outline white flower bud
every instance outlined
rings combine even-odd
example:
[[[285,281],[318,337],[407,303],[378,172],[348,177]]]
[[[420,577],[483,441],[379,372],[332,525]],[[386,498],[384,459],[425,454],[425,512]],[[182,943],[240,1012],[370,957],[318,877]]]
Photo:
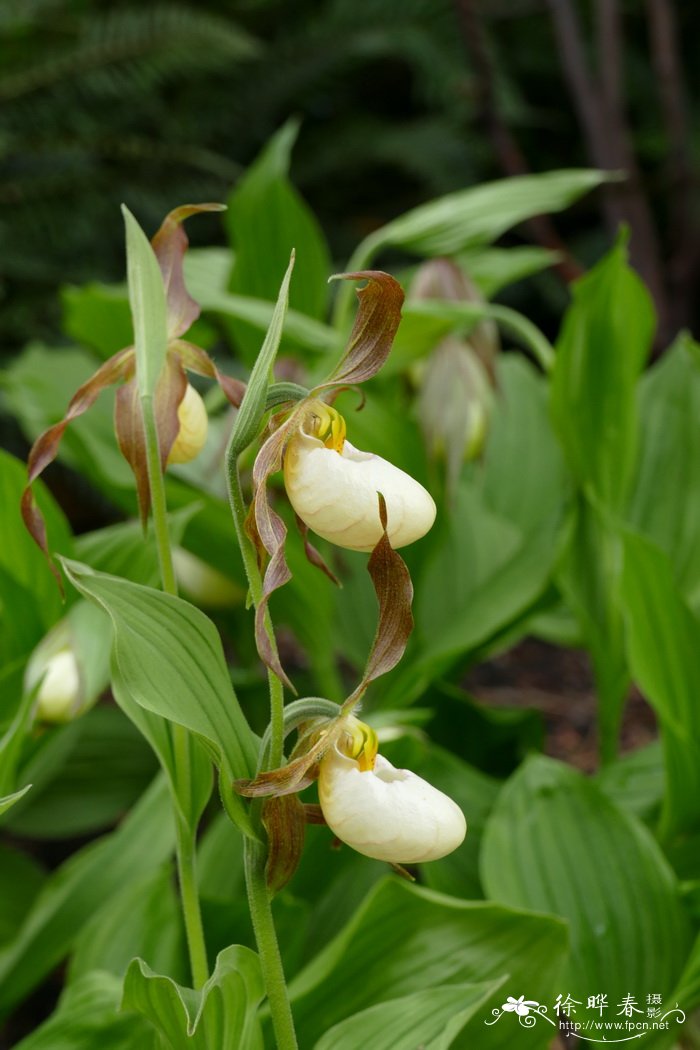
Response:
[[[212,609],[226,609],[244,603],[246,593],[233,581],[215,568],[182,547],[174,547],[172,554],[174,568],[178,582],[185,593],[197,603]]]
[[[200,395],[192,385],[188,383],[185,395],[178,408],[178,415],[180,426],[177,436],[168,456],[168,464],[177,464],[186,463],[192,460],[200,453],[206,442],[208,427],[208,418],[206,408]]]
[[[450,853],[460,845],[466,835],[466,823],[463,813],[454,801],[412,772],[396,768],[379,754],[374,760],[373,768],[361,768],[362,761],[346,756],[335,746],[322,758],[318,783],[320,803],[326,822],[338,838],[365,856],[398,864],[411,864],[438,859]]]
[[[386,502],[389,540],[393,548],[400,548],[422,537],[432,527],[436,512],[435,502],[423,486],[406,473],[379,456],[358,450],[345,439],[341,448],[329,447],[319,438],[301,428],[290,441],[285,452],[284,475],[287,494],[296,513],[316,534],[339,546],[358,551],[372,551],[382,535],[377,493],[382,494]]]
[[[58,723],[69,721],[76,714],[81,702],[81,685],[79,669],[74,653],[71,649],[64,649],[51,656],[46,662],[42,680],[37,696],[36,716],[39,721]]]

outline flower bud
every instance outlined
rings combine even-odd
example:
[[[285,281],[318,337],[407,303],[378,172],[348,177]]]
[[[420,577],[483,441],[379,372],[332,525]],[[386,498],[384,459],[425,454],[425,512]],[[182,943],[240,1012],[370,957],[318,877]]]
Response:
[[[44,674],[37,696],[36,718],[40,721],[50,723],[61,723],[70,721],[77,713],[80,708],[82,699],[82,690],[78,665],[74,652],[70,649],[63,649],[48,658],[42,670],[35,669],[38,676]]]
[[[174,567],[177,580],[185,595],[198,604],[211,609],[228,609],[240,604],[245,600],[245,593],[236,583],[212,566],[182,547],[174,547],[172,554]]]
[[[206,442],[208,427],[208,418],[206,408],[200,395],[192,385],[188,383],[184,398],[178,408],[178,416],[180,427],[177,436],[168,456],[168,464],[180,464],[190,462],[200,453]]]
[[[378,509],[378,492],[384,496],[387,510],[387,532],[392,548],[402,547],[422,537],[432,527],[436,512],[434,501],[424,487],[409,475],[377,455],[356,449],[344,438],[345,424],[339,414],[321,403],[287,444],[284,461],[284,475],[287,494],[296,513],[316,534],[341,547],[361,551],[371,551],[379,541],[383,532]]]
[[[363,855],[396,864],[412,864],[438,859],[450,853],[460,845],[466,835],[466,821],[461,810],[453,800],[410,771],[396,768],[381,755],[373,753],[376,747],[376,737],[368,739],[367,747],[358,752],[354,733],[352,739],[343,741],[328,751],[321,761],[318,786],[320,803],[326,822],[337,837]]]

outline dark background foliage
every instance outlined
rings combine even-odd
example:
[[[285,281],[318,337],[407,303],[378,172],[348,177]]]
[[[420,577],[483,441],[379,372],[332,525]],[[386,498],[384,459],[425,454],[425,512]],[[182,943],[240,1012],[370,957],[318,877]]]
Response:
[[[524,236],[564,251],[558,273],[528,284],[528,312],[547,328],[554,326],[563,300],[563,284],[600,253],[620,221],[632,223],[632,259],[650,285],[660,311],[660,346],[680,325],[692,325],[698,274],[697,115],[690,105],[698,90],[698,68],[692,57],[699,23],[696,6],[665,0],[596,0],[578,4],[564,0],[335,0],[256,0],[137,4],[130,0],[6,0],[0,11],[0,305],[0,352],[7,354],[31,337],[55,337],[58,317],[57,290],[62,283],[123,277],[123,235],[116,207],[125,200],[147,229],[155,229],[166,210],[185,200],[222,199],[270,135],[292,113],[302,119],[292,175],[320,219],[340,265],[361,236],[397,213],[441,193],[507,174],[581,165],[626,170],[630,177],[562,219],[532,222]],[[192,224],[194,242],[210,243],[222,234],[215,218]],[[509,293],[523,307],[522,291]]]

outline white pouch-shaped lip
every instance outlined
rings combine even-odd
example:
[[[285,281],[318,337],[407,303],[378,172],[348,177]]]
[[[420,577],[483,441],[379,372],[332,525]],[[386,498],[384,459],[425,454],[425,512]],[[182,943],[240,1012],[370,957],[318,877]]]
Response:
[[[206,409],[203,399],[192,385],[188,383],[184,397],[178,408],[179,430],[168,457],[168,464],[180,464],[190,462],[201,452],[206,442],[208,427],[208,418]]]
[[[327,446],[318,438],[300,430],[290,441],[285,452],[284,475],[287,494],[294,510],[310,529],[323,538],[339,546],[358,551],[372,551],[382,536],[377,493],[384,495],[387,511],[387,532],[392,548],[400,548],[422,537],[431,527],[435,519],[436,509],[433,499],[424,487],[409,475],[379,456],[356,449],[345,439],[341,453]]]
[[[337,837],[363,855],[393,863],[410,864],[439,859],[459,847],[466,834],[466,822],[462,811],[452,799],[412,772],[396,768],[379,754],[376,758],[373,769],[362,772],[357,761],[344,755],[335,747],[322,759],[318,785],[321,806],[326,822]]]

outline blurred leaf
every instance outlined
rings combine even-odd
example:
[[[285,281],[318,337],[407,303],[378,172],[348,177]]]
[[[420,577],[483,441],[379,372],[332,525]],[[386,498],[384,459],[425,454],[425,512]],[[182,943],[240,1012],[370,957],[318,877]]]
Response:
[[[569,607],[575,614],[592,661],[599,703],[598,713],[600,751],[604,761],[611,761],[617,753],[617,742],[624,703],[628,691],[630,678],[624,644],[624,628],[619,598],[621,559],[619,536],[605,514],[580,496],[573,508],[556,574],[556,582]]]
[[[681,334],[676,342],[641,379],[639,390],[640,443],[637,471],[628,514],[631,523],[656,543],[671,559],[681,589],[695,611],[700,613],[700,541],[697,524],[700,516],[700,367],[696,356],[697,346],[688,335]]]
[[[231,785],[234,779],[248,776],[254,770],[257,754],[254,737],[238,704],[227,669],[218,632],[206,615],[183,600],[112,576],[96,573],[76,561],[63,566],[78,589],[108,612],[114,627],[114,660],[120,676],[116,681],[136,703],[148,711],[181,725],[204,738],[213,749],[222,768],[223,782]],[[249,829],[249,818],[241,800],[233,794],[227,800],[241,825]],[[186,814],[190,799],[183,799],[182,804]]]
[[[681,971],[689,940],[689,925],[681,907],[678,886],[663,854],[647,828],[608,800],[594,783],[564,764],[542,756],[531,756],[505,786],[487,823],[481,859],[482,880],[488,896],[503,903],[558,915],[569,922],[572,954],[564,982],[575,996],[577,990],[604,988],[610,1003],[618,1003],[625,994],[634,994],[641,1002],[650,988],[664,995],[671,990]]]
[[[135,1050],[163,1050],[163,1044],[158,1035],[145,1019],[123,1013],[119,1009],[122,980],[110,974],[94,970],[66,989],[55,1012],[30,1035],[16,1044],[16,1050]]]
[[[472,250],[460,255],[459,262],[487,299],[492,299],[502,288],[555,265],[560,259],[560,253],[539,247],[527,245],[504,248],[488,248]]]
[[[139,1012],[149,1019],[161,1033],[172,1050],[221,1050],[226,1046],[240,1050],[262,1050],[262,1037],[256,1013],[264,994],[263,980],[258,956],[248,948],[233,944],[218,956],[214,973],[200,991],[194,991],[178,986],[171,978],[157,975],[140,959],[133,960],[125,978],[122,1008]]]
[[[0,843],[0,899],[2,903],[2,910],[0,914],[0,944],[4,944],[15,935],[39,892],[46,876],[39,864],[30,856],[6,845]]]
[[[125,883],[159,867],[175,848],[169,796],[164,781],[158,778],[119,828],[111,834],[77,852],[49,877],[15,938],[0,951],[0,1013],[4,1014],[34,988],[70,951],[80,930],[92,915],[108,898],[122,889]]]
[[[71,838],[97,831],[116,821],[134,804],[153,778],[156,768],[147,745],[115,707],[97,707],[69,726],[56,728],[43,735],[23,766],[23,775],[35,785],[25,804],[9,816],[6,825],[15,834],[41,839]],[[64,737],[65,747],[58,742],[58,737]]]
[[[332,1027],[315,1045],[314,1050],[357,1050],[359,1038],[371,1042],[372,1050],[415,1050],[417,1044],[429,1050],[448,1050],[465,1024],[484,1003],[504,982],[503,978],[498,980],[479,984],[449,984],[415,992],[411,995],[381,1003],[363,1010]]]
[[[556,360],[552,376],[551,400],[553,419],[571,469],[580,486],[613,510],[623,508],[634,470],[638,436],[636,385],[648,354],[654,329],[654,312],[649,294],[636,273],[628,266],[626,244],[620,239],[616,246],[588,273],[573,285],[574,299],[565,316],[557,344]]]
[[[529,994],[545,998],[551,994],[564,957],[566,941],[565,926],[556,919],[519,912],[484,902],[465,902],[392,878],[377,885],[342,931],[311,962],[289,985],[300,1045],[310,1046],[334,1025],[369,1007],[441,984],[509,979],[504,991],[527,984]],[[485,1028],[484,1023],[496,1001],[493,995],[452,1044],[459,1049],[478,1045],[480,1050],[512,1047],[511,1035],[497,1027]],[[545,1047],[550,1034],[540,1031],[518,1032],[523,1047]]]
[[[121,891],[106,901],[87,922],[78,935],[70,962],[67,984],[73,984],[96,970],[108,972],[122,979],[133,957],[138,955],[146,958],[153,967],[161,968],[171,974],[186,977],[187,967],[180,904],[174,889],[172,866],[168,863],[138,879],[130,879]]]
[[[66,286],[60,291],[63,310],[63,329],[67,335],[78,343],[97,351],[101,358],[105,360],[110,356],[133,342],[133,329],[126,287],[119,285],[107,285],[96,282],[81,286]]]
[[[646,823],[652,823],[658,816],[665,790],[665,774],[661,742],[656,741],[623,756],[603,767],[595,778],[600,789],[619,807],[628,811]]]
[[[679,832],[700,828],[700,717],[697,704],[700,687],[700,664],[698,660],[698,640],[700,636],[700,622],[691,611],[678,590],[668,558],[648,540],[627,531],[623,540],[624,558],[621,593],[627,631],[627,650],[633,677],[655,710],[660,724],[663,744],[666,782],[661,819],[661,834],[666,837]]]
[[[61,596],[44,557],[25,528],[20,513],[20,502],[26,482],[26,466],[0,448],[0,533],[3,539],[0,549],[0,663],[7,665],[15,658],[26,656],[62,613]],[[36,487],[37,501],[47,523],[53,549],[70,555],[72,541],[64,515],[40,482]]]
[[[417,254],[430,256],[455,254],[469,247],[493,242],[505,231],[530,217],[562,210],[605,181],[607,176],[599,171],[571,169],[503,179],[452,193],[420,206],[394,220],[370,235],[357,250],[349,269],[359,269],[381,249],[390,246],[403,248]],[[361,265],[356,263],[356,257],[362,260]]]
[[[238,183],[229,198],[226,225],[235,250],[234,264],[230,282],[230,291],[238,295],[272,301],[277,297],[280,274],[284,272],[293,249],[297,252],[298,265],[290,295],[291,308],[314,319],[323,319],[327,301],[327,282],[331,269],[328,249],[317,221],[288,179],[291,151],[299,129],[296,122],[288,121],[269,141],[260,155]],[[259,332],[245,324],[235,321],[231,328],[246,360],[255,360],[259,346]]]

